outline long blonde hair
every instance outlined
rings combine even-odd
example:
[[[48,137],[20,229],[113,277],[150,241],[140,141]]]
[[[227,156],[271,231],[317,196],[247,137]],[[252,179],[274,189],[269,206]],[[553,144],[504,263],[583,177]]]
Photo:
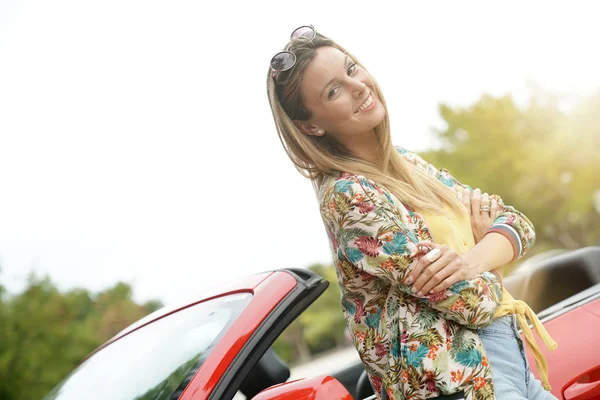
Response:
[[[267,79],[267,92],[279,138],[288,156],[302,175],[312,180],[315,188],[319,187],[328,175],[340,171],[355,175],[362,175],[385,187],[406,205],[419,210],[427,210],[434,213],[444,213],[441,203],[447,203],[456,213],[463,207],[451,189],[420,168],[412,166],[402,158],[391,142],[390,126],[387,108],[381,89],[374,79],[374,89],[386,111],[384,119],[374,130],[379,144],[378,149],[381,167],[358,157],[349,152],[344,146],[329,135],[320,136],[306,135],[294,124],[293,120],[304,121],[311,119],[311,112],[304,108],[304,100],[300,89],[305,69],[315,57],[317,48],[328,46],[334,47],[349,56],[355,63],[364,68],[358,60],[338,44],[318,33],[312,41],[300,38],[288,43],[288,48],[296,57],[296,62],[291,69],[281,72],[274,78],[270,68]]]

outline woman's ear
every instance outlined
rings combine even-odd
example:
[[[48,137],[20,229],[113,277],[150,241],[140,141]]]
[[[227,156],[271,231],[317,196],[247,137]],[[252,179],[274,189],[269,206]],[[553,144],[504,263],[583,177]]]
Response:
[[[317,136],[323,136],[325,132],[324,129],[312,124],[308,121],[302,121],[294,120],[293,123],[304,133],[308,135]]]

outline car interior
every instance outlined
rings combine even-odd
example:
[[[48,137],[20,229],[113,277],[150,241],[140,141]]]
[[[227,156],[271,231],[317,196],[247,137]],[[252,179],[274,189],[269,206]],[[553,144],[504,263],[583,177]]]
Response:
[[[514,297],[526,301],[536,313],[548,309],[552,306],[558,307],[569,298],[578,294],[594,286],[600,287],[600,246],[584,248],[558,255],[528,266],[522,269],[517,268],[512,274],[504,279],[504,284]],[[290,377],[290,369],[270,348],[260,360],[256,366],[246,378],[239,390],[249,399],[264,389],[273,385],[284,382]],[[329,374],[340,382],[356,400],[374,400],[376,396],[361,362]],[[461,392],[451,395],[442,395],[436,399],[442,400],[459,400],[465,398]]]
[[[588,288],[600,283],[600,246],[587,247],[557,255],[534,264],[518,268],[503,280],[505,286],[515,299],[523,300],[531,307],[534,312],[538,313]]]
[[[250,371],[246,376],[239,389],[240,392],[248,399],[250,399],[265,389],[274,385],[286,382],[290,376],[290,369],[277,355],[273,349],[269,348],[254,367]]]

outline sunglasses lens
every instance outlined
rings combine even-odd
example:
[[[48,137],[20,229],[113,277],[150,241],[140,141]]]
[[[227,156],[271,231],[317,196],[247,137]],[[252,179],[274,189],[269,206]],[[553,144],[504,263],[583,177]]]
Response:
[[[311,40],[315,37],[316,33],[313,27],[309,26],[303,26],[298,28],[293,32],[291,36],[291,40],[294,40],[303,37],[309,40]]]
[[[284,51],[277,54],[272,58],[271,63],[271,68],[276,71],[284,71],[291,68],[295,64],[296,59],[293,53]]]

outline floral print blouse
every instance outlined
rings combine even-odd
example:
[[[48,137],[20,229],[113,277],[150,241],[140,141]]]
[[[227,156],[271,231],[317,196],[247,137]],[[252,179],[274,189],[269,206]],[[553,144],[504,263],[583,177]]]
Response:
[[[463,390],[467,399],[494,399],[492,375],[482,343],[474,329],[490,324],[501,299],[502,286],[494,274],[486,272],[469,281],[461,281],[439,294],[417,297],[403,281],[412,263],[417,261],[418,251],[416,243],[423,240],[432,240],[431,234],[422,216],[406,207],[387,189],[364,177],[340,172],[325,179],[319,190],[320,211],[328,234],[341,294],[342,308],[355,345],[379,400],[426,399]],[[499,202],[497,218],[490,231],[502,233],[512,241],[517,259],[533,244],[536,237],[532,224],[524,215],[495,196]],[[438,170],[419,156],[402,148],[397,148],[403,158],[428,172],[456,191],[458,198],[462,191],[472,189],[456,181],[446,170]]]

